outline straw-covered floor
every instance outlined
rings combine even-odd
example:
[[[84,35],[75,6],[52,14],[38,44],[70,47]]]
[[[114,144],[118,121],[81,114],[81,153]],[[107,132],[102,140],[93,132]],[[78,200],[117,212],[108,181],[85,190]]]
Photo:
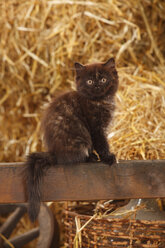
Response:
[[[60,90],[74,88],[74,62],[87,63],[98,61],[105,61],[114,55],[119,73],[120,85],[116,100],[117,106],[114,121],[109,132],[109,140],[112,150],[116,155],[118,159],[165,159],[165,36],[165,0],[137,0],[100,0],[79,1],[67,0],[20,0],[0,0],[0,148],[0,161],[23,161],[26,154],[32,151],[39,151],[43,150],[40,133],[40,119],[44,105]]]

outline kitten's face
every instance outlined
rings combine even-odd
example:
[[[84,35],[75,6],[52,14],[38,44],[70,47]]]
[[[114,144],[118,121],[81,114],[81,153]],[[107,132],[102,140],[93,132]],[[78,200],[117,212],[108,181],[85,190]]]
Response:
[[[115,68],[115,62],[113,58],[112,58],[103,64],[103,63],[92,64],[88,65],[84,65],[84,66],[78,63],[75,63],[76,73],[76,77],[77,91],[81,94],[82,94],[88,98],[93,99],[101,99],[109,95],[114,95],[117,90],[118,86],[118,79],[117,72]]]

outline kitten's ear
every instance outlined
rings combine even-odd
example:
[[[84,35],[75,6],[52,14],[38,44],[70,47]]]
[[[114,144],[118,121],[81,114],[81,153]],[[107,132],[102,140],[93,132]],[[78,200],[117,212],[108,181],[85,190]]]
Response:
[[[110,58],[105,64],[104,62],[104,66],[111,68],[115,68],[115,59],[114,58]]]
[[[83,65],[77,62],[74,64],[76,71],[82,70],[84,67]]]

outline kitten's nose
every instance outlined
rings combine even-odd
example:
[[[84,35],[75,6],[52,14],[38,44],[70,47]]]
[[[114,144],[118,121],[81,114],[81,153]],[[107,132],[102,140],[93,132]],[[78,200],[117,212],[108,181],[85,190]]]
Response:
[[[95,84],[95,88],[98,89],[101,87],[97,84]]]

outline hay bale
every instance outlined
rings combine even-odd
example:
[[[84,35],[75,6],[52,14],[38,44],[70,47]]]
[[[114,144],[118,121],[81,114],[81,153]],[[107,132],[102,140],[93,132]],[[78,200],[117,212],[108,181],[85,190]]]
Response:
[[[24,159],[24,155],[30,151],[41,150],[42,146],[39,134],[41,109],[44,104],[49,101],[51,97],[56,95],[56,91],[74,87],[73,64],[76,60],[82,63],[89,63],[95,61],[104,61],[111,56],[116,57],[120,79],[120,87],[117,97],[117,109],[114,124],[111,128],[109,138],[112,149],[120,159],[154,159],[165,158],[164,136],[165,116],[165,105],[164,56],[165,52],[164,47],[164,23],[165,19],[164,15],[165,5],[164,1],[150,1],[146,0],[137,2],[120,0],[110,1],[77,1],[67,0],[59,1],[55,0],[31,1],[6,0],[0,3],[0,30],[1,34],[0,45],[0,113],[0,142],[1,148],[0,161],[19,161]]]

